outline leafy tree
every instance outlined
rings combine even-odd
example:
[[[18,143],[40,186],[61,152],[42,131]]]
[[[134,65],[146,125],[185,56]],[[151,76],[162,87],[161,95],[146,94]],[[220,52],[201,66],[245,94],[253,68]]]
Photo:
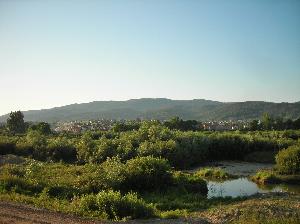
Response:
[[[140,123],[132,121],[128,122],[117,122],[112,128],[113,131],[116,132],[122,132],[127,131],[138,130],[140,126]]]
[[[195,120],[187,120],[185,121],[181,119],[178,117],[174,117],[168,121],[164,122],[164,125],[169,128],[171,129],[175,129],[185,131],[191,130],[192,131],[200,130],[201,123],[200,123]]]
[[[25,131],[25,127],[24,116],[22,112],[20,111],[14,111],[16,112],[11,112],[8,119],[7,120],[7,127],[10,132],[17,133],[24,133]]]
[[[40,122],[36,124],[35,124],[30,127],[31,130],[39,131],[42,134],[51,134],[51,131],[50,124],[45,122]]]
[[[274,120],[268,113],[264,113],[262,119],[262,125],[264,129],[265,130],[269,130],[273,129],[274,125]]]

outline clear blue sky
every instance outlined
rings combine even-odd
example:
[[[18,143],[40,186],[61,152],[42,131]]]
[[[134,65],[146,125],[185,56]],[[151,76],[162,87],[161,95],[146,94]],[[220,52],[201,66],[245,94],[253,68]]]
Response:
[[[300,0],[180,0],[109,0],[105,1],[81,0],[0,0],[0,115],[15,110],[40,109],[74,103],[88,102],[96,100],[122,100],[145,97],[165,97],[173,99],[187,99],[202,98],[223,101],[235,101],[258,100],[281,102],[292,102],[300,100]]]

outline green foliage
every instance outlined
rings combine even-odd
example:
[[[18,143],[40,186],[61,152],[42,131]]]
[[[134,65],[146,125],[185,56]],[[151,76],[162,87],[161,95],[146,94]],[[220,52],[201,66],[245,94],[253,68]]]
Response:
[[[16,149],[15,144],[15,143],[14,139],[10,138],[6,136],[0,136],[0,155],[10,154],[14,154]]]
[[[284,120],[283,117],[277,117],[275,118],[269,115],[269,113],[264,113],[261,119],[261,123],[257,120],[253,120],[249,123],[249,127],[247,129],[251,130],[249,131],[266,130],[283,130],[296,129],[300,129],[300,118],[294,121],[290,119]]]
[[[135,193],[128,193],[123,195],[118,191],[114,191],[110,190],[108,191],[102,191],[95,195],[89,195],[85,196],[80,199],[79,207],[79,211],[85,213],[83,212],[87,212],[94,216],[98,216],[109,219],[114,220],[130,219],[141,218],[149,218],[155,216],[155,210],[152,206],[147,204],[141,199],[139,199]]]
[[[24,117],[23,113],[20,111],[14,111],[16,112],[12,112],[9,114],[9,118],[7,120],[7,127],[10,132],[15,133],[24,133],[25,131],[26,125],[25,127]]]
[[[249,154],[256,152],[265,152],[271,155],[275,153],[280,149],[284,148],[296,143],[295,139],[283,137],[285,132],[274,132],[276,131],[260,132],[237,133],[229,132],[191,132],[173,131],[163,126],[156,122],[142,122],[140,129],[136,131],[130,131],[117,133],[111,132],[93,133],[87,132],[80,136],[62,135],[58,136],[54,135],[45,135],[38,131],[31,130],[27,132],[26,136],[0,136],[0,154],[6,154],[10,153],[18,155],[30,157],[43,161],[55,161],[89,163],[94,163],[101,164],[109,158],[118,156],[122,162],[141,156],[150,156],[167,159],[172,167],[179,169],[185,169],[209,161],[232,159],[243,160]],[[296,136],[300,135],[297,131],[293,131]]]
[[[180,172],[175,172],[173,175],[173,187],[174,185],[176,189],[177,188],[179,187],[180,189],[186,191],[184,192],[197,193],[202,195],[206,195],[208,191],[207,184],[205,180],[203,180],[203,178],[198,175],[185,173],[178,171]]]
[[[276,151],[255,151],[248,154],[244,157],[244,160],[248,162],[266,163],[275,163],[275,157],[277,153]]]
[[[6,167],[6,169],[1,168],[2,174],[0,177],[0,189],[3,191],[11,191],[24,194],[33,195],[41,192],[43,188],[43,184],[37,183],[23,177],[24,175],[24,171],[13,165],[10,165]]]
[[[38,131],[42,134],[46,135],[51,134],[51,129],[49,123],[43,122],[39,122],[39,123],[31,125],[29,128],[29,130]]]
[[[192,131],[201,130],[202,128],[201,123],[195,120],[187,120],[185,121],[179,118],[179,117],[175,117],[165,122],[164,123],[165,126],[171,129],[174,129],[184,131]]]
[[[116,189],[120,190],[121,189],[125,189],[124,183],[126,178],[126,169],[125,164],[124,164],[120,161],[119,157],[115,157],[113,158],[108,158],[105,162],[101,164],[101,184],[103,189]]]
[[[280,182],[280,181],[277,177],[274,171],[270,170],[259,170],[255,175],[251,177],[251,180],[259,184],[271,184]]]
[[[169,219],[175,219],[181,217],[187,217],[188,215],[188,213],[186,209],[177,209],[175,210],[171,210],[162,212],[160,216],[162,217],[160,218]]]
[[[83,134],[81,138],[77,144],[77,146],[78,160],[82,162],[94,162],[93,155],[96,148],[96,142],[93,140],[92,135],[90,132],[87,132]]]
[[[140,126],[140,123],[135,121],[129,121],[127,122],[117,122],[117,123],[113,125],[112,130],[112,131],[117,132],[122,132],[129,131],[138,130]]]
[[[171,181],[171,168],[167,160],[152,157],[148,156],[149,157],[138,157],[134,159],[128,160],[125,166],[126,172],[126,177],[124,185],[127,189],[131,189],[139,191],[146,191],[158,189],[162,190],[166,188]]]
[[[195,175],[203,178],[210,179],[223,180],[228,179],[236,177],[235,176],[228,173],[222,169],[220,168],[214,168],[206,167],[208,168],[203,168],[199,170],[195,173]]]
[[[55,138],[51,139],[48,141],[47,150],[50,155],[51,159],[54,161],[62,161],[72,163],[72,162],[76,162],[77,158],[77,152],[75,147],[70,140],[65,137],[57,137],[59,138]]]
[[[300,172],[300,145],[293,145],[295,146],[291,146],[286,149],[279,151],[276,157],[276,166],[279,172],[283,174],[296,174]]]
[[[122,163],[118,156],[113,158],[108,158],[100,167],[100,174],[99,178],[101,178],[100,185],[102,189],[112,189],[121,190],[126,192],[131,190],[140,191],[153,191],[157,189],[161,189],[162,190],[168,186],[171,182],[172,177],[171,174],[171,169],[167,161],[162,159],[150,157],[139,157],[129,160],[125,163]]]

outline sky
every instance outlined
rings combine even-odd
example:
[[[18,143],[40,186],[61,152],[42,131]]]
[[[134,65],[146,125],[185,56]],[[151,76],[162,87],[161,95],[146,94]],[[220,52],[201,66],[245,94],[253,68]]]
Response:
[[[300,0],[294,0],[105,0],[0,0],[0,115],[16,110],[24,110],[48,108],[69,104],[105,100],[125,100],[135,98],[207,99],[226,102],[231,101],[246,101],[259,100],[277,102],[293,102],[300,101]]]

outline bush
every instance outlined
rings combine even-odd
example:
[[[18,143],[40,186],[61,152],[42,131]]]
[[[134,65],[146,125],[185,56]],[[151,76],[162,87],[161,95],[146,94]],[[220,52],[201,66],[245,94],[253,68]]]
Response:
[[[235,176],[228,173],[223,170],[224,169],[218,168],[204,168],[199,170],[194,174],[197,176],[204,178],[208,178],[224,180],[225,179],[234,178]]]
[[[155,209],[151,205],[147,205],[143,200],[138,198],[136,193],[129,193],[122,196],[119,191],[114,191],[110,190],[108,191],[102,191],[95,195],[88,195],[81,198],[79,205],[79,211],[83,213],[88,213],[93,216],[97,216],[113,220],[120,220],[125,218],[129,218],[133,219],[138,218],[147,218],[155,216]]]
[[[113,157],[115,158],[108,158],[105,162],[101,164],[101,171],[100,177],[101,179],[100,184],[103,189],[115,189],[119,190],[124,187],[124,182],[126,177],[126,173],[125,164],[122,163],[118,157]]]
[[[0,141],[0,155],[11,154],[13,154],[15,151],[15,143],[10,139],[6,137],[1,136]]]
[[[77,153],[76,148],[67,140],[69,139],[62,137],[64,138],[59,138],[53,139],[50,142],[47,147],[47,150],[51,159],[55,161],[59,161],[62,160],[62,161],[71,163],[76,161],[77,159]]]
[[[188,192],[197,193],[204,195],[206,195],[208,192],[207,184],[205,180],[198,176],[193,174],[189,174],[181,172],[175,172],[173,175],[173,186],[178,187]]]
[[[164,189],[171,181],[171,168],[167,160],[163,159],[155,158],[149,156],[147,157],[138,157],[134,159],[128,160],[126,164],[126,177],[124,185],[126,189],[130,189],[134,190],[143,191],[159,189]]]
[[[279,172],[283,174],[296,174],[300,172],[300,145],[293,145],[295,146],[291,146],[286,149],[279,151],[279,152],[276,156],[276,166]]]
[[[251,177],[251,180],[259,184],[270,184],[279,183],[280,181],[276,176],[274,172],[271,170],[259,170],[255,175]]]
[[[6,176],[0,179],[0,185],[3,190],[9,191],[13,191],[19,193],[25,194],[32,195],[36,193],[40,193],[42,191],[43,187],[43,186],[36,184],[34,184],[24,179],[14,176]]]
[[[63,199],[71,199],[75,195],[80,193],[80,191],[73,187],[68,186],[64,186],[54,185],[55,186],[51,186],[44,188],[44,192],[51,197],[53,197]]]

